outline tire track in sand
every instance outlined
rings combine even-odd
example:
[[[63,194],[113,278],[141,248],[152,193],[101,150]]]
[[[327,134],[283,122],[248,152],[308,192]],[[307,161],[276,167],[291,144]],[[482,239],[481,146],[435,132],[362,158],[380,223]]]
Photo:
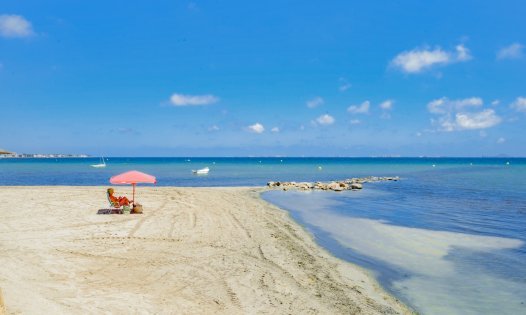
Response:
[[[151,218],[153,215],[159,211],[163,210],[165,208],[169,201],[168,197],[166,197],[161,206],[155,210],[150,211],[147,215],[140,219],[136,224],[130,231],[128,234],[128,237],[134,237],[135,233],[137,232],[147,219]]]

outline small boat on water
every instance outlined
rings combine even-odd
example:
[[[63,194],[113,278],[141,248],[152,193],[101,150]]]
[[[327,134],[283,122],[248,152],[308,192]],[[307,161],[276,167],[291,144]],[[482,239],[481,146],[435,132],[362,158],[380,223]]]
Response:
[[[193,173],[197,175],[203,175],[208,174],[210,169],[207,167],[197,170],[192,170],[192,174]]]
[[[91,166],[95,168],[102,168],[106,167],[106,165],[105,161],[103,157],[101,157],[101,163],[97,164],[92,164]]]

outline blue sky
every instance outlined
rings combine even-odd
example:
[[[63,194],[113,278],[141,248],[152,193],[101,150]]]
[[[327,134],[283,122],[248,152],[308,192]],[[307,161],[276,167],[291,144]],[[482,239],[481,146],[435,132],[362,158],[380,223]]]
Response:
[[[82,153],[111,156],[243,156],[252,155],[325,156],[432,155],[465,156],[500,155],[526,156],[526,34],[524,27],[525,1],[374,1],[8,1],[4,1],[0,10],[0,148],[18,152],[63,153]]]

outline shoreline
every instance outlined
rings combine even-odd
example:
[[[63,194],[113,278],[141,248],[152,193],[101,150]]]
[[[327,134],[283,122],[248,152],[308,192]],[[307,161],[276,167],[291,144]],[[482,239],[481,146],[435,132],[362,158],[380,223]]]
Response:
[[[284,212],[288,219],[294,224],[295,228],[301,231],[309,241],[309,242],[313,244],[317,251],[321,252],[323,257],[335,261],[339,268],[341,269],[345,277],[345,270],[349,270],[353,274],[356,270],[360,273],[364,273],[366,280],[360,280],[361,282],[368,281],[371,288],[375,291],[375,295],[379,293],[384,300],[394,304],[401,308],[401,314],[417,314],[414,310],[385,289],[375,277],[372,273],[372,271],[357,264],[345,260],[334,255],[327,249],[316,243],[314,235],[308,231],[305,227],[298,222],[294,220],[288,211],[277,206],[261,198],[261,193],[274,190],[272,188],[262,187],[258,193],[258,198],[269,206],[277,210],[275,211]],[[349,282],[354,282],[357,280],[349,275],[348,278]],[[386,313],[391,313],[385,309]],[[327,191],[327,193],[331,193],[331,191]]]
[[[265,201],[259,195],[268,189],[261,187],[137,187],[136,200],[144,206],[144,215],[96,215],[98,209],[107,207],[104,193],[107,186],[2,186],[0,210],[0,253],[0,288],[3,292],[7,313],[61,312],[74,313],[97,312],[143,312],[156,313],[167,311],[209,313],[253,313],[257,312],[298,313],[410,314],[411,310],[382,288],[366,269],[335,257],[315,242],[313,236],[284,210]],[[130,187],[116,186],[117,194],[129,194]]]

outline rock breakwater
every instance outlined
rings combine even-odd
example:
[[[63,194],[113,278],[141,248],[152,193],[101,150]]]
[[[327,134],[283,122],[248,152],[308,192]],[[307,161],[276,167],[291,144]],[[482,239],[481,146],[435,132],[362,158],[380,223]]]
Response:
[[[370,177],[357,178],[353,178],[342,180],[327,182],[291,182],[269,181],[266,186],[273,189],[292,190],[330,190],[335,191],[354,190],[358,190],[363,188],[363,184],[372,182],[389,181],[397,181],[401,179],[398,176],[394,177],[384,177],[368,176]]]

